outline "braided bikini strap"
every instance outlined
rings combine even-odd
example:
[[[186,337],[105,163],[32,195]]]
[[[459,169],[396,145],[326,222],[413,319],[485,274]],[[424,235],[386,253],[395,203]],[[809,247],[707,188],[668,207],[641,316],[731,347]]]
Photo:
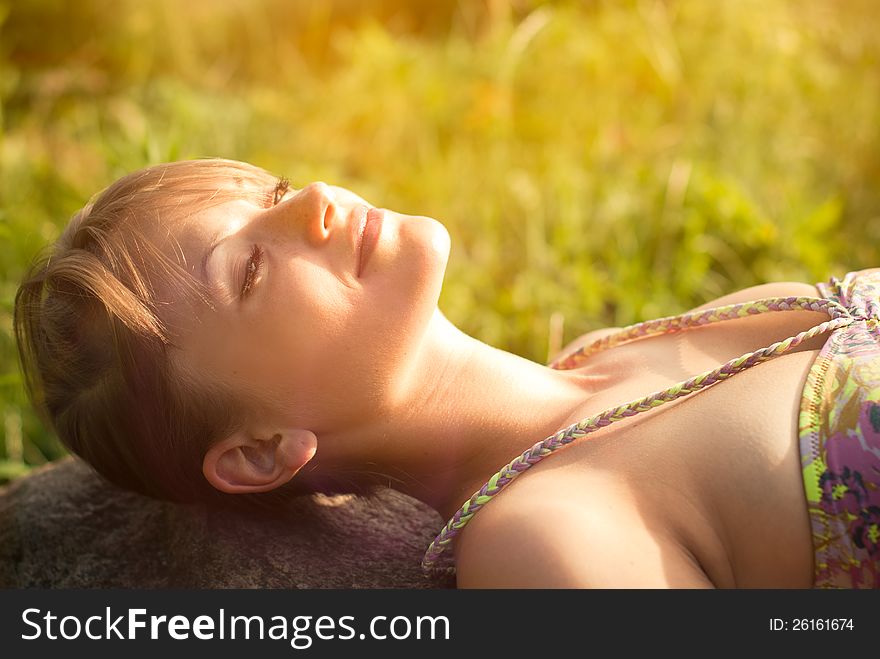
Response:
[[[574,368],[582,363],[591,355],[613,347],[655,335],[671,333],[724,321],[772,311],[806,310],[827,313],[832,319],[843,316],[849,316],[847,309],[838,303],[828,299],[807,297],[777,297],[729,305],[646,321],[628,326],[615,333],[604,337],[552,362],[549,367],[562,370]]]
[[[437,566],[438,559],[473,516],[516,477],[552,453],[572,442],[613,423],[652,409],[720,382],[755,365],[780,355],[810,338],[850,324],[856,319],[845,307],[831,300],[807,297],[771,298],[731,305],[638,323],[577,350],[550,365],[556,369],[570,369],[586,360],[588,356],[611,347],[650,336],[703,326],[713,323],[773,311],[807,310],[826,312],[830,319],[794,336],[731,360],[719,367],[678,383],[666,389],[629,402],[578,422],[535,444],[496,473],[452,516],[428,548],[422,562],[423,570],[455,570],[450,567]]]

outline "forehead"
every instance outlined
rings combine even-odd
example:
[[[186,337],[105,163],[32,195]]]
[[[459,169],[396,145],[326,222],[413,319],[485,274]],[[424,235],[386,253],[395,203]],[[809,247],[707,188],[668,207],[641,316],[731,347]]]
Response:
[[[213,239],[219,235],[235,231],[249,214],[271,203],[277,178],[261,169],[242,163],[216,165],[199,162],[192,166],[153,173],[156,178],[144,185],[128,199],[129,234],[134,241],[129,248],[142,254],[153,292],[163,308],[160,313],[179,330],[190,324],[184,319],[211,307],[205,303],[210,294],[205,287],[200,271],[201,258]],[[148,248],[143,253],[137,244]]]
[[[205,168],[201,175],[183,177],[178,181],[169,181],[162,199],[156,205],[162,216],[186,222],[212,209],[234,201],[247,201],[258,206],[266,207],[271,204],[274,187],[279,178],[263,170],[242,164],[242,168],[225,167],[221,168]]]
[[[271,205],[275,185],[278,179],[264,170],[244,163],[215,164],[211,161],[203,163],[196,164],[181,173],[163,174],[155,190],[145,189],[146,195],[142,208],[147,211],[142,226],[158,244],[163,251],[183,265],[191,268],[193,264],[190,249],[213,235],[221,225],[233,223],[245,208],[264,208]]]

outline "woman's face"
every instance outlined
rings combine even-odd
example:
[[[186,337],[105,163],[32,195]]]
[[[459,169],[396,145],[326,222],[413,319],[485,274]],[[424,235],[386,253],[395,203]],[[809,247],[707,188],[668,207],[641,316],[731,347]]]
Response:
[[[449,235],[441,223],[429,218],[403,215],[386,210],[371,212],[364,232],[365,219],[372,206],[351,191],[317,182],[298,190],[278,190],[277,203],[266,208],[244,198],[213,206],[170,228],[182,248],[188,269],[214,290],[216,304],[185,320],[177,363],[198,381],[208,380],[266,403],[266,407],[252,412],[322,435],[378,420],[398,403],[420,340],[436,308],[449,251]],[[371,231],[376,239],[370,250]]]

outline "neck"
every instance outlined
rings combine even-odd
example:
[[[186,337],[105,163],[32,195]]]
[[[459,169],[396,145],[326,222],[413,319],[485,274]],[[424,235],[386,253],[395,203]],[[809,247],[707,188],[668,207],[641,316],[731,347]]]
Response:
[[[500,468],[532,445],[578,419],[577,412],[591,393],[592,380],[582,370],[559,371],[487,345],[459,331],[437,310],[409,375],[400,383],[402,393],[391,414],[382,415],[389,420],[375,423],[359,431],[358,445],[365,447],[353,460],[363,470],[381,474],[385,483],[434,507],[445,517],[449,517]]]

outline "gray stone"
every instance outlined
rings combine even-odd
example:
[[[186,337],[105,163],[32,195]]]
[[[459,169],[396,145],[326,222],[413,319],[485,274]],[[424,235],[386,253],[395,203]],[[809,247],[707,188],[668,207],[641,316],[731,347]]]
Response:
[[[370,497],[309,495],[294,499],[282,515],[264,516],[217,510],[198,505],[177,505],[153,500],[114,488],[78,459],[68,458],[40,469],[0,490],[0,588],[454,588],[454,577],[424,577],[420,569],[421,555],[443,522],[434,510],[411,498],[387,488]]]

